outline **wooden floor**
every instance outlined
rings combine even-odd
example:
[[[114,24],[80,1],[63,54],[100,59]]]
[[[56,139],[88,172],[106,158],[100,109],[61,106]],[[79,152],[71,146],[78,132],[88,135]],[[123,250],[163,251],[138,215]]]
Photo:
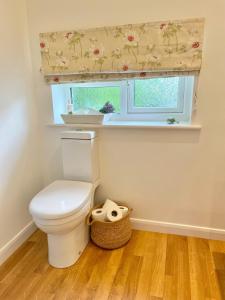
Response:
[[[77,263],[72,267],[65,269],[55,269],[47,264],[47,245],[45,235],[38,230],[5,264],[0,267],[0,299],[35,299],[39,300],[58,299],[95,299],[99,300],[112,299],[135,299],[142,300],[146,299],[157,300],[165,299],[182,300],[189,299],[206,300],[225,299],[225,242],[216,241],[139,231],[134,231],[130,242],[123,248],[112,251],[103,250],[90,243]]]

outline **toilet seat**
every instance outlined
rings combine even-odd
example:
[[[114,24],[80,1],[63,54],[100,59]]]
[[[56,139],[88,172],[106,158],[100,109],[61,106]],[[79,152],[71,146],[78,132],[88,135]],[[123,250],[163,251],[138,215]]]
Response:
[[[86,224],[85,218],[89,212],[91,207],[91,203],[90,201],[85,204],[85,206],[80,209],[80,211],[72,215],[63,218],[57,219],[45,219],[37,218],[33,217],[34,220],[36,225],[43,231],[49,234],[62,234],[69,231],[70,230],[77,227],[80,223],[84,221]]]
[[[52,220],[63,219],[75,214],[79,214],[79,212],[90,200],[92,193],[93,185],[87,182],[64,180],[57,180],[49,185],[35,196],[32,200],[30,204],[30,211],[35,219],[48,220]]]

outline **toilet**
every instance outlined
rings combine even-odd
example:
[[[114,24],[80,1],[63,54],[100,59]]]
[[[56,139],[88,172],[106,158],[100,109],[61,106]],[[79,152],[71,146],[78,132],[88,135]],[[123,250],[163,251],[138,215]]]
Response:
[[[48,243],[48,256],[49,264],[57,268],[64,268],[73,265],[78,259],[85,248],[89,240],[89,229],[86,223],[86,217],[93,205],[95,190],[99,184],[98,153],[98,139],[94,131],[66,131],[61,134],[63,168],[64,176],[64,180],[56,180],[41,191],[31,200],[29,208],[30,212],[37,227],[41,230],[47,233]]]

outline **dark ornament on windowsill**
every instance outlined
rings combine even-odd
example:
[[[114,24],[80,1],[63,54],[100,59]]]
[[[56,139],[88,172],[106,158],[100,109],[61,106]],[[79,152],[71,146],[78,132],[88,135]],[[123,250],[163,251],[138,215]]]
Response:
[[[115,109],[113,105],[108,101],[104,104],[104,106],[98,111],[104,114],[114,113]]]
[[[178,124],[179,122],[174,118],[168,118],[167,121],[168,124],[170,125],[174,124]]]

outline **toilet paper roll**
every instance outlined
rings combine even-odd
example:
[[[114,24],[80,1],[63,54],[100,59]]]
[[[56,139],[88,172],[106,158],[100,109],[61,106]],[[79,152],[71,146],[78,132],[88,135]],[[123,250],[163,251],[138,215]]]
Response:
[[[121,209],[118,207],[114,206],[114,207],[110,209],[108,207],[106,214],[106,219],[111,222],[117,221],[121,219],[122,219],[123,216],[122,213]]]
[[[98,208],[100,209],[94,209],[92,212],[92,216],[93,220],[101,221],[105,221],[106,217],[106,210],[102,208]]]
[[[118,208],[118,205],[113,201],[109,199],[107,199],[104,204],[103,206],[103,210],[104,208],[106,211],[115,207]]]
[[[128,212],[128,208],[124,206],[119,206],[120,211],[121,210],[123,218],[124,217],[124,215],[125,217]]]

